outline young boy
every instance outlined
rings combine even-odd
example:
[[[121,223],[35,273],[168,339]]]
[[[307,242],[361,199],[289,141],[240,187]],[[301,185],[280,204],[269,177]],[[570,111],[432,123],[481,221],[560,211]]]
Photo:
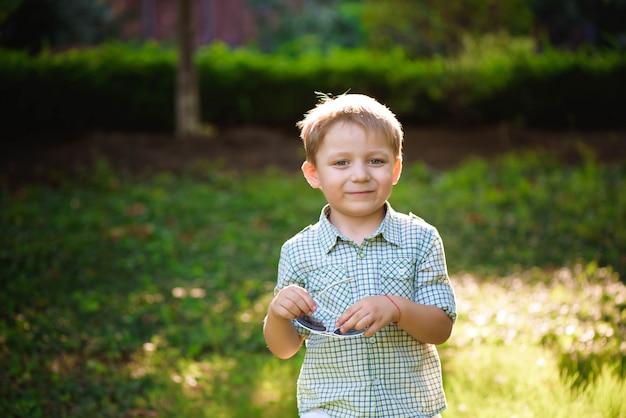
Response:
[[[318,223],[306,228],[286,242],[281,250],[275,296],[269,306],[264,326],[265,339],[272,353],[283,360],[292,357],[307,339],[305,356],[298,382],[297,396],[300,417],[437,417],[446,407],[440,363],[435,345],[443,343],[449,338],[456,316],[455,296],[449,280],[442,241],[436,229],[416,216],[395,212],[387,201],[400,177],[402,166],[402,127],[390,110],[372,98],[357,94],[346,94],[333,99],[323,95],[319,104],[298,123],[307,157],[301,168],[310,187],[321,189],[328,203],[323,209]]]

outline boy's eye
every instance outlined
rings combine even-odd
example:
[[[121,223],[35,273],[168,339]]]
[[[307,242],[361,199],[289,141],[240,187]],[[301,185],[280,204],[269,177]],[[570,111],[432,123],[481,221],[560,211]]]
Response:
[[[370,164],[377,165],[379,165],[384,163],[384,161],[380,159],[375,158],[370,160]]]
[[[344,160],[340,160],[342,161],[337,161],[335,164],[335,165],[340,166],[344,166],[348,165],[348,162]]]

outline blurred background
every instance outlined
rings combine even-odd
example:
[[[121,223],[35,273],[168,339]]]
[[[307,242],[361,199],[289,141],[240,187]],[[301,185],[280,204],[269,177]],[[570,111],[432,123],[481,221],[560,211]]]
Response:
[[[16,179],[38,163],[57,168],[74,166],[75,160],[91,161],[84,148],[95,149],[128,170],[148,165],[172,168],[194,155],[206,153],[230,156],[229,151],[251,150],[246,162],[256,168],[265,157],[267,164],[297,168],[301,155],[291,139],[298,136],[293,124],[316,103],[315,91],[339,94],[348,91],[370,94],[391,107],[407,129],[407,159],[420,158],[437,167],[449,167],[472,155],[492,155],[520,147],[570,144],[581,140],[594,145],[605,159],[624,156],[623,140],[625,97],[626,2],[622,0],[514,0],[504,4],[494,0],[451,1],[444,4],[435,1],[301,0],[244,1],[188,0],[174,2],[163,0],[2,0],[0,19],[0,112],[3,116],[6,152],[0,160],[3,170]],[[159,158],[151,150],[169,143],[170,133],[178,137],[217,137],[211,144],[178,146],[160,153],[171,158]],[[128,142],[148,151],[128,150]],[[273,151],[264,157],[258,155],[264,148]],[[58,146],[73,141],[71,149]]]
[[[254,45],[269,53],[298,46],[328,48],[332,46],[361,47],[382,49],[400,47],[413,57],[454,54],[461,49],[463,36],[495,34],[532,38],[538,46],[544,43],[560,48],[573,49],[585,46],[623,49],[626,44],[624,21],[626,6],[620,0],[514,0],[503,4],[491,0],[453,1],[444,6],[435,1],[392,0],[384,2],[364,0],[231,0],[190,0],[194,11],[190,23],[195,26],[195,46],[221,41],[232,47]],[[111,39],[174,42],[178,2],[163,0],[76,0],[65,2],[58,0],[3,0],[2,23],[2,45],[7,48],[22,49],[37,52],[44,48],[59,50],[80,46],[94,45]]]

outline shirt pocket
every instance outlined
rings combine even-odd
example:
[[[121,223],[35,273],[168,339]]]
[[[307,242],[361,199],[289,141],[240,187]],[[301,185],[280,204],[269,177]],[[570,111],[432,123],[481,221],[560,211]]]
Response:
[[[414,294],[414,283],[415,261],[412,259],[387,259],[380,262],[381,294],[387,294],[401,296],[408,299],[413,300]]]
[[[346,266],[340,265],[333,265],[317,269],[310,274],[309,281],[309,285],[307,289],[312,296],[321,306],[319,307],[336,317],[340,316],[353,302],[353,278],[348,278]]]

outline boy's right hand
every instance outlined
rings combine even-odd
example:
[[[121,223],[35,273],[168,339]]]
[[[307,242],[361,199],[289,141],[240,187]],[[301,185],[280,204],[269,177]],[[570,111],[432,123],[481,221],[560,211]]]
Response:
[[[268,309],[268,316],[272,316],[285,319],[292,320],[303,315],[312,315],[316,308],[315,303],[309,293],[303,288],[297,285],[293,284],[281,289],[271,302]]]

